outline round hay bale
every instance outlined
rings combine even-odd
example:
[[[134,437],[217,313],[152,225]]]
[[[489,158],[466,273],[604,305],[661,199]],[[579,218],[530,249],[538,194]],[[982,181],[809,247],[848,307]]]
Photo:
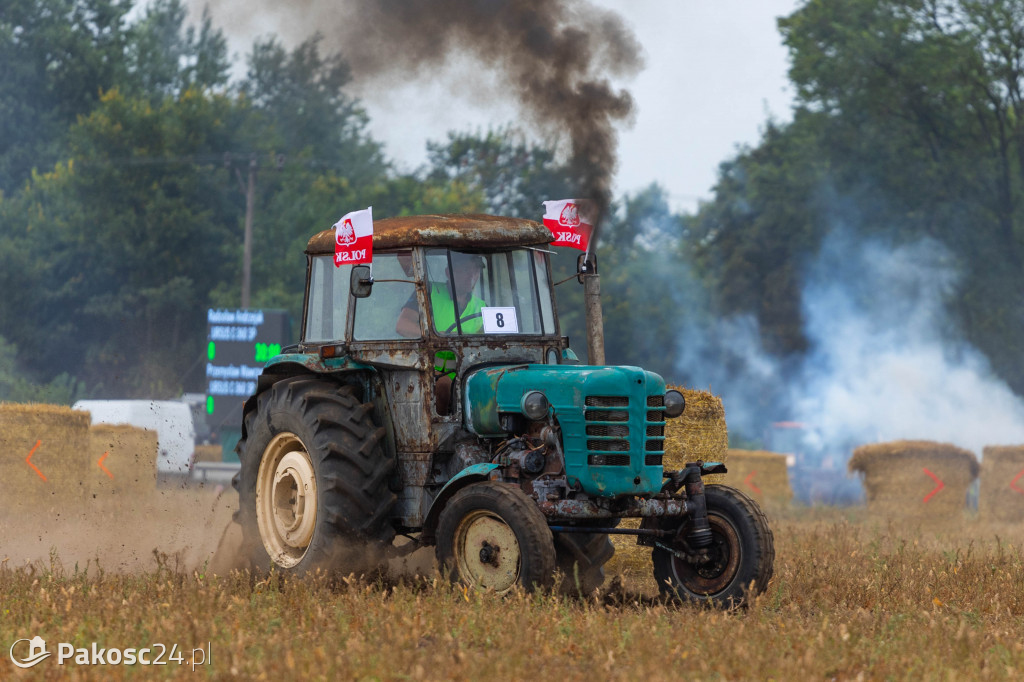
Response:
[[[965,508],[968,488],[978,475],[979,465],[974,453],[952,445],[928,441],[896,441],[862,446],[854,450],[848,466],[850,471],[862,473],[868,506],[871,511],[930,517],[953,516]]]
[[[90,458],[91,464],[88,480],[90,492],[97,497],[122,496],[137,493],[149,493],[156,489],[156,461],[158,449],[158,437],[155,431],[124,425],[97,424],[90,427]]]
[[[989,520],[1011,522],[1019,522],[1024,520],[1024,444],[1015,446],[986,446],[983,450],[980,472],[979,514]]]
[[[773,452],[732,449],[728,451],[728,472],[724,477],[724,483],[743,492],[761,504],[784,505],[791,501],[793,493],[790,485],[785,455]]]
[[[728,434],[725,417],[725,412],[721,398],[708,392],[671,385],[667,387],[680,391],[684,396],[686,403],[684,412],[679,418],[667,420],[665,430],[665,454],[663,462],[666,470],[681,469],[687,461],[726,462],[728,455]],[[705,483],[722,483],[723,475],[705,476]]]
[[[0,403],[0,505],[6,510],[43,505],[62,507],[66,504],[77,504],[84,496],[88,463],[88,437],[90,416],[87,412],[75,411],[63,405]]]

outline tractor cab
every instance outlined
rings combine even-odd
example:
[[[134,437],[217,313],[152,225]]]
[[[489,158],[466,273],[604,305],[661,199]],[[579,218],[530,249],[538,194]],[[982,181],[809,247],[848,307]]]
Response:
[[[410,400],[430,408],[429,422],[459,421],[463,418],[459,391],[452,392],[468,368],[495,363],[552,364],[576,361],[566,338],[560,337],[547,247],[551,232],[537,223],[509,218],[474,216],[421,216],[375,221],[373,267],[335,263],[333,229],[316,234],[307,244],[308,272],[302,338],[303,351],[316,350],[327,360],[339,357],[390,371],[432,376],[433,381],[414,380]]]

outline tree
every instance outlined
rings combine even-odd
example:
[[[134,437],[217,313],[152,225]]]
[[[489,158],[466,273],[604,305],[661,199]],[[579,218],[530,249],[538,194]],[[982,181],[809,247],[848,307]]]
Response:
[[[906,241],[922,236],[936,237],[958,256],[964,281],[952,304],[966,337],[985,352],[1018,393],[1024,391],[1024,366],[1018,361],[1024,348],[1024,305],[1017,293],[1024,286],[1022,204],[1024,194],[1024,7],[1020,3],[976,0],[858,0],[843,2],[811,1],[779,23],[792,58],[791,74],[803,110],[822,114],[821,154],[831,163],[829,177],[838,193],[857,204],[861,229]]]
[[[177,95],[187,89],[225,88],[228,82],[229,64],[226,39],[220,29],[214,29],[208,8],[204,9],[199,29],[185,25],[186,9],[181,0],[155,0],[147,5],[142,18],[128,29],[125,60],[130,80],[122,89],[131,94],[157,98]]]
[[[131,7],[131,0],[6,0],[0,7],[0,72],[0,191],[8,193],[21,186],[34,168],[50,168],[62,155],[68,126],[95,106],[102,91],[112,88],[124,79],[125,15]]]
[[[486,210],[493,214],[536,219],[543,214],[542,201],[549,199],[559,199],[573,197],[578,183],[574,182],[567,164],[557,161],[554,145],[529,143],[521,132],[508,126],[481,133],[448,133],[447,143],[428,142],[428,179],[437,182],[459,182],[483,192],[486,200]]]

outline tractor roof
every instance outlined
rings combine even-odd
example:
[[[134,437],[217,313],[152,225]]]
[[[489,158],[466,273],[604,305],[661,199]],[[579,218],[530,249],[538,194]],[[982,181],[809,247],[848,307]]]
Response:
[[[417,246],[433,246],[471,249],[490,249],[504,247],[539,246],[549,243],[552,238],[551,232],[542,224],[529,220],[480,214],[444,214],[400,217],[374,220],[373,249],[387,249]],[[333,229],[328,229],[313,236],[308,242],[306,254],[322,254],[335,253],[335,234]]]

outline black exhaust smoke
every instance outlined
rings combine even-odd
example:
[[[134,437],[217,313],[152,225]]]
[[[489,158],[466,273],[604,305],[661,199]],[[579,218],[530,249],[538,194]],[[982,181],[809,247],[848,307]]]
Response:
[[[336,48],[351,66],[353,80],[362,87],[383,87],[430,78],[433,72],[461,56],[468,56],[497,76],[530,124],[545,134],[568,135],[569,166],[585,198],[594,201],[599,217],[605,214],[611,199],[611,178],[616,166],[616,122],[629,122],[634,104],[628,92],[614,88],[608,77],[632,76],[642,65],[640,45],[618,15],[577,0],[307,0],[291,3],[220,0],[212,3],[213,14],[222,16],[279,16],[288,32],[306,37],[321,32],[329,49]]]

